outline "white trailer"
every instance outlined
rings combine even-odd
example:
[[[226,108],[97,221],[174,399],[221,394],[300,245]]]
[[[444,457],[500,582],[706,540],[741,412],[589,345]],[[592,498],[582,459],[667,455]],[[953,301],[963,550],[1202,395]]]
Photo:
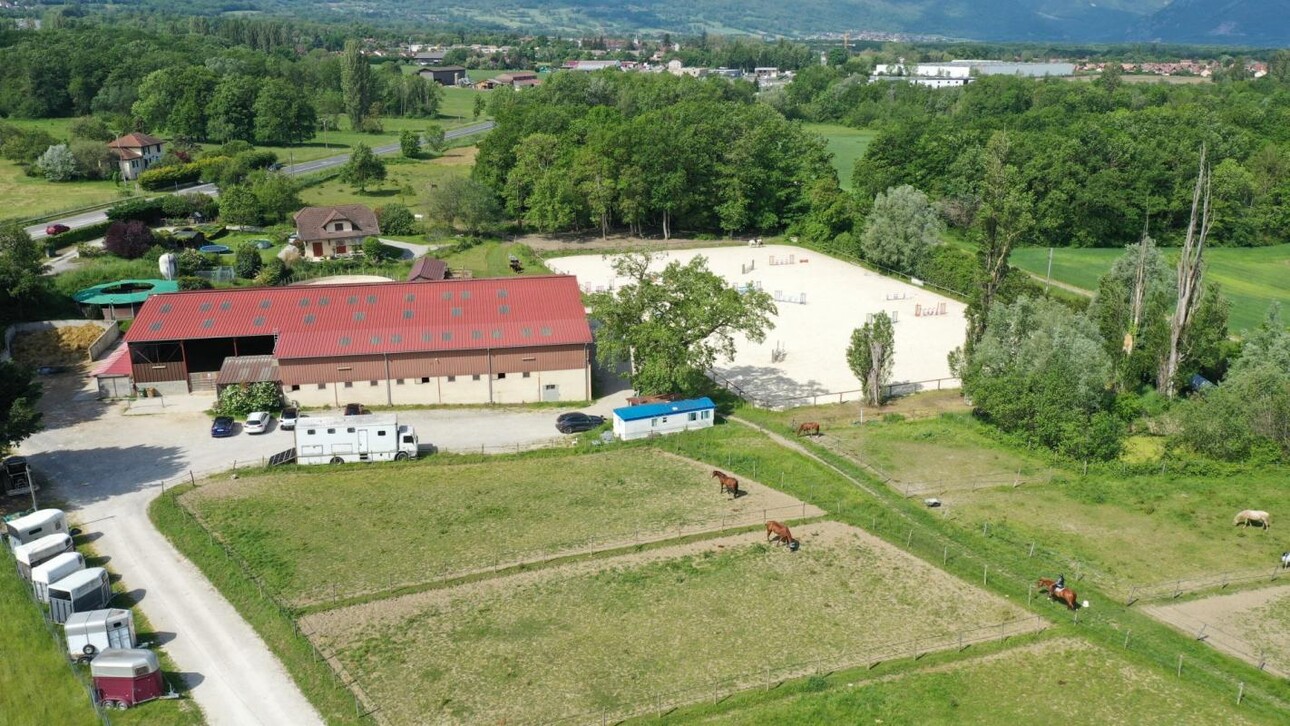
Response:
[[[58,509],[42,509],[27,515],[10,520],[6,522],[4,532],[8,536],[10,548],[15,548],[19,545],[28,543],[51,534],[68,533],[68,528],[65,513]]]
[[[310,417],[300,419],[295,430],[296,459],[299,464],[317,464],[399,460],[414,458],[418,455],[418,438],[413,426],[399,425],[395,414],[368,414],[340,417]]]
[[[76,572],[49,586],[49,599],[51,620],[56,623],[64,623],[72,614],[105,608],[112,597],[108,573],[103,567],[95,567]]]
[[[132,611],[120,609],[99,609],[70,615],[64,625],[67,646],[69,655],[72,659],[82,662],[90,660],[98,653],[109,648],[126,649],[135,647],[138,642]]]
[[[51,534],[15,548],[14,555],[20,575],[25,579],[30,579],[33,568],[51,560],[64,553],[71,552],[74,548],[72,538],[66,534]]]
[[[31,582],[34,594],[41,603],[49,603],[48,586],[61,580],[72,574],[85,568],[85,559],[79,552],[65,552],[36,567],[31,569]]]

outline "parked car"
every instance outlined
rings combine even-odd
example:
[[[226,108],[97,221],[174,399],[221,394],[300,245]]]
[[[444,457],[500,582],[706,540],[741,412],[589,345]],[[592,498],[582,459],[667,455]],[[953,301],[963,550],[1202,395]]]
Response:
[[[299,413],[297,408],[293,406],[288,406],[282,410],[279,421],[279,428],[283,430],[293,430],[299,417]]]
[[[48,365],[44,366],[41,366],[36,369],[36,373],[43,376],[48,375],[56,375],[67,371],[69,367],[60,365]]]
[[[254,412],[248,415],[244,425],[244,430],[249,434],[259,434],[267,431],[272,421],[272,416],[267,412]]]
[[[46,227],[45,234],[48,236],[55,236],[70,231],[70,227],[60,223],[52,224]]]
[[[343,415],[347,416],[364,415],[370,414],[370,411],[365,407],[357,403],[350,403],[345,406]]]
[[[583,432],[596,428],[604,423],[604,417],[576,412],[561,414],[557,419],[556,427],[559,432],[564,434]]]
[[[219,416],[214,419],[211,429],[211,436],[216,438],[221,437],[227,437],[235,434],[235,423],[233,417],[223,416]]]

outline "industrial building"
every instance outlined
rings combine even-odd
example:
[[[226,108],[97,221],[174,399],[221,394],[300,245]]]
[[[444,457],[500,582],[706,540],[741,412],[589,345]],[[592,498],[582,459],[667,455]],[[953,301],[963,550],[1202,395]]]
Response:
[[[575,277],[552,275],[477,279],[190,291],[154,295],[143,305],[126,336],[133,385],[171,395],[215,391],[217,387],[269,380],[280,383],[286,396],[304,406],[461,404],[589,400],[592,396],[590,363],[592,336]]]

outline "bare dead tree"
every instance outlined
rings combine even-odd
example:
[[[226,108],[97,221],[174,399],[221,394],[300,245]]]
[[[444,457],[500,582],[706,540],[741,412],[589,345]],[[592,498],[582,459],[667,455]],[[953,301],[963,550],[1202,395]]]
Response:
[[[1133,285],[1130,297],[1129,326],[1124,339],[1123,350],[1126,356],[1132,354],[1144,311],[1145,299],[1148,280],[1148,262],[1151,258],[1151,253],[1154,247],[1151,239],[1144,228],[1143,236],[1139,244],[1137,257],[1135,261]]]
[[[1158,372],[1157,383],[1158,390],[1167,397],[1173,397],[1175,393],[1175,379],[1183,359],[1181,344],[1202,297],[1201,292],[1204,271],[1203,250],[1212,223],[1211,214],[1211,187],[1206,148],[1202,144],[1199,168],[1187,232],[1180,254],[1177,270],[1177,303],[1171,323],[1167,355],[1161,361]]]

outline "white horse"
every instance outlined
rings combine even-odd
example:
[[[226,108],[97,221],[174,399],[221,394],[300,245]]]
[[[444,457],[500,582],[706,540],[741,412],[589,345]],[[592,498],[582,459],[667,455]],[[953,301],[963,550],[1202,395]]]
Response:
[[[1290,551],[1288,551],[1283,553],[1281,557],[1281,562],[1283,569],[1290,569]]]
[[[1234,520],[1234,525],[1239,526],[1248,526],[1253,525],[1258,526],[1266,530],[1270,527],[1270,513],[1260,510],[1243,510],[1237,514]]]

